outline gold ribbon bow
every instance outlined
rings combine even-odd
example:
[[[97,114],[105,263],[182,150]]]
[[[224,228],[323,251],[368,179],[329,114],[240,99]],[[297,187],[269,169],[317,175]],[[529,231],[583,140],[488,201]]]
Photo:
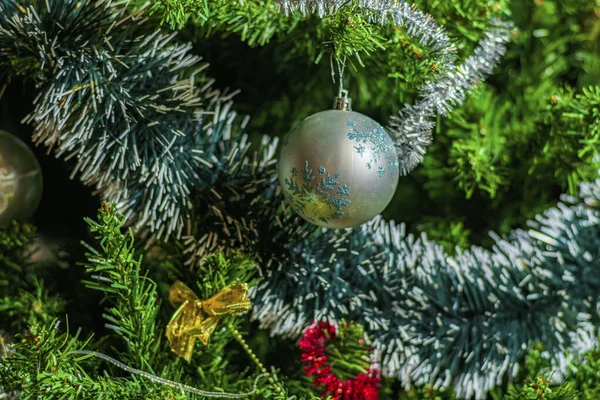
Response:
[[[190,362],[196,339],[198,339],[206,346],[210,337],[214,331],[220,318],[230,315],[234,315],[251,309],[252,305],[247,297],[248,289],[245,283],[230,284],[208,300],[199,300],[192,290],[181,281],[177,281],[171,287],[169,293],[169,300],[173,306],[178,308],[171,319],[167,327],[167,335],[172,351]]]

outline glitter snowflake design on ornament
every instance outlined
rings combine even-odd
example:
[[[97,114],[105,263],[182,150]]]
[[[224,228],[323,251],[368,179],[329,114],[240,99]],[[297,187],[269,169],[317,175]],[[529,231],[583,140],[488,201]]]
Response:
[[[291,178],[284,181],[287,187],[285,193],[292,208],[297,214],[301,215],[310,222],[316,224],[322,223],[326,224],[332,219],[337,219],[344,216],[344,208],[348,207],[352,202],[347,198],[351,195],[348,185],[342,185],[336,180],[340,178],[340,173],[330,174],[323,166],[319,166],[317,172],[317,176],[313,176],[313,170],[309,168],[309,162],[305,160],[305,166],[301,173],[294,167],[290,170]]]
[[[358,142],[354,147],[360,156],[364,158],[367,148],[369,148],[371,157],[366,164],[368,169],[373,168],[373,165],[378,165],[378,173],[380,178],[386,176],[386,169],[379,162],[382,153],[387,161],[387,170],[392,179],[399,171],[399,161],[392,140],[382,127],[373,120],[366,118],[360,118],[356,121],[348,121],[347,125],[353,129],[348,135],[348,139]]]

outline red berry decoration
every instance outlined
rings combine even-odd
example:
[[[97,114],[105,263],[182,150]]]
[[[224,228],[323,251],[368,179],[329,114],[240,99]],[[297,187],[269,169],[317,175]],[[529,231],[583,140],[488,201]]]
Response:
[[[338,333],[335,326],[325,321],[321,321],[306,329],[299,343],[302,354],[302,361],[306,364],[305,371],[309,377],[314,377],[313,386],[321,388],[323,392],[323,397],[331,396],[332,400],[378,400],[378,387],[380,383],[380,376],[379,371],[370,367],[369,356],[372,348],[364,342],[364,331],[361,325],[344,322],[340,323]]]

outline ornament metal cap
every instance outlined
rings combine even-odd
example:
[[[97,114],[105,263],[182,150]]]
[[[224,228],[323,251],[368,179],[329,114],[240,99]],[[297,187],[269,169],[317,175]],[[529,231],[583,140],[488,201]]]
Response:
[[[352,110],[351,103],[352,103],[352,99],[348,97],[348,91],[344,89],[343,89],[338,93],[338,97],[335,98],[333,104],[333,109],[337,110],[350,111]]]

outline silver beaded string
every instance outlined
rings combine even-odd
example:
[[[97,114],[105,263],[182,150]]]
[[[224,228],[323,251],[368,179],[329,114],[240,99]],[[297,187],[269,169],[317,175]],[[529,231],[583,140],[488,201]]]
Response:
[[[159,377],[144,371],[133,368],[113,358],[104,354],[92,351],[82,350],[71,352],[74,354],[78,354],[91,355],[97,357],[106,361],[129,373],[142,376],[154,382],[167,386],[178,389],[182,391],[207,397],[217,398],[238,399],[248,397],[256,393],[258,381],[262,378],[269,375],[266,371],[257,377],[254,381],[252,391],[245,393],[237,393],[213,392],[201,390],[194,387],[173,381]]]

